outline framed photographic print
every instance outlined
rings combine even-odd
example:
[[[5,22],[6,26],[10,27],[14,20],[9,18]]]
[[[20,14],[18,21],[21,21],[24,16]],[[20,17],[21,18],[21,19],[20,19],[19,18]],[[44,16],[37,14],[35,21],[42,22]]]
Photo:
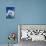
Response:
[[[15,7],[6,7],[6,18],[10,18],[8,19],[13,18],[15,17]]]

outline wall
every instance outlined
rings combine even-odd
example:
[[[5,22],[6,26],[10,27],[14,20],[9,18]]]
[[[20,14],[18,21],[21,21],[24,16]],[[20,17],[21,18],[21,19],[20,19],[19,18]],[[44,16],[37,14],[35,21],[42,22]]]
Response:
[[[46,0],[0,0],[0,44],[3,43],[8,43],[8,41],[7,37],[10,31],[11,32],[18,32],[17,29],[17,24],[46,24]],[[16,12],[15,19],[6,19],[6,7],[9,6],[15,6],[16,8]],[[17,43],[17,40],[16,41]]]

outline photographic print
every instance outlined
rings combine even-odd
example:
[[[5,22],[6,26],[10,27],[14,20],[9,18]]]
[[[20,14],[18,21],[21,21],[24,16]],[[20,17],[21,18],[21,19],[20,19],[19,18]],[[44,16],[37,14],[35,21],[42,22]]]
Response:
[[[20,44],[20,46],[28,46],[26,45],[31,46],[32,44],[32,42],[34,46],[34,42],[37,46],[37,44],[42,45],[45,41],[46,44],[46,25],[33,24],[19,24],[18,27],[18,39],[20,40],[18,40]],[[41,42],[42,44],[40,44]]]
[[[15,16],[15,7],[6,7],[6,18],[14,18]]]

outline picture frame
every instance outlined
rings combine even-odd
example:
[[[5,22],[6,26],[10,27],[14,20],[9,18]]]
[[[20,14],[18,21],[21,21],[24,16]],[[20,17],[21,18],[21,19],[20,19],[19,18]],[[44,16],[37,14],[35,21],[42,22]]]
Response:
[[[6,7],[6,18],[9,19],[15,18],[15,7]]]

